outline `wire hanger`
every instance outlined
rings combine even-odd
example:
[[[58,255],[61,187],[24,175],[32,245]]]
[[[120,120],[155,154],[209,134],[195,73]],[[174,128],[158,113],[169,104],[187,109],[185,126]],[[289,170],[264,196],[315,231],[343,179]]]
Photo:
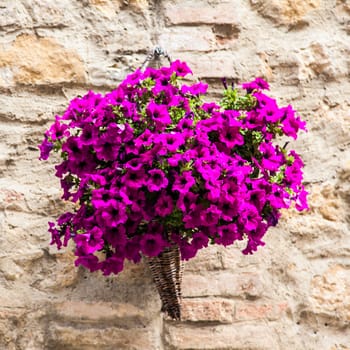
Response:
[[[169,55],[163,48],[158,45],[147,55],[147,56],[145,60],[142,64],[140,68],[142,70],[143,70],[148,66],[151,61],[158,61],[158,65],[159,63],[161,55],[162,56],[164,56],[168,61],[170,65],[172,61]]]

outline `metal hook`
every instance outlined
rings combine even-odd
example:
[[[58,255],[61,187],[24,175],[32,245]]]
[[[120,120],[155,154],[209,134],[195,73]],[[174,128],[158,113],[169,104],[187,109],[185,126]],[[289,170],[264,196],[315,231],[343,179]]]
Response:
[[[158,45],[147,55],[147,56],[145,60],[142,64],[140,68],[142,70],[143,70],[147,67],[150,62],[150,61],[155,60],[159,61],[161,56],[164,56],[169,62],[170,65],[172,63],[171,59],[169,55],[163,48]]]

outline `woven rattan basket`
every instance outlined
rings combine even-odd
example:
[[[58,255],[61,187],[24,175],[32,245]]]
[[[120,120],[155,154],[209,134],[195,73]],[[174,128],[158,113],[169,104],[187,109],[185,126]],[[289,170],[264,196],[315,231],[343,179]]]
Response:
[[[162,304],[162,311],[168,315],[171,319],[177,320],[181,320],[181,287],[183,268],[183,263],[181,260],[179,248],[177,245],[172,245],[160,254],[159,256],[147,259],[153,279],[160,296]]]

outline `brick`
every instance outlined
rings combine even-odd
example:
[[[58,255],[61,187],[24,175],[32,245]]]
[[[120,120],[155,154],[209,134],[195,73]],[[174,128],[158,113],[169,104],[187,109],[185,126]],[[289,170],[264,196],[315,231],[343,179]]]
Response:
[[[215,49],[216,45],[216,39],[214,34],[212,30],[207,28],[177,27],[172,27],[164,30],[160,35],[159,42],[162,47],[166,47],[169,52],[196,51],[209,51]]]
[[[131,304],[125,303],[101,302],[103,301],[95,302],[86,302],[77,300],[75,301],[67,301],[54,305],[54,312],[57,316],[57,318],[67,321],[92,325],[93,324],[107,325],[111,326],[117,324],[121,324],[128,325],[131,329],[133,325],[140,325],[143,321],[147,319],[147,315],[145,311]]]
[[[265,286],[261,279],[260,274],[251,272],[234,273],[223,271],[219,273],[213,272],[209,272],[204,275],[185,273],[183,277],[183,295],[186,297],[210,296],[233,297],[238,297],[252,299],[260,298],[263,295]]]
[[[151,330],[139,328],[135,329],[122,329],[110,327],[106,328],[79,328],[79,325],[71,326],[61,325],[51,322],[48,326],[47,349],[54,349],[87,350],[96,350],[94,349],[107,350],[115,349],[122,350],[142,350],[149,349],[160,350],[159,342],[156,336]]]
[[[225,324],[228,323],[232,323],[234,311],[234,302],[229,300],[208,298],[195,299],[189,298],[191,299],[186,298],[182,300],[181,311],[181,315],[182,321],[201,322],[217,322]]]
[[[234,320],[239,321],[267,320],[271,321],[278,320],[285,315],[289,307],[287,302],[264,303],[250,302],[237,302],[236,304],[235,315]]]
[[[166,325],[165,338],[168,348],[180,350],[264,350],[279,349],[274,329],[272,327],[257,325],[237,325],[231,326],[227,325],[221,326],[210,326],[206,325],[196,326],[180,325],[176,326],[170,325]]]
[[[224,51],[210,52],[205,54],[187,53],[185,52],[181,53],[181,59],[187,61],[193,72],[195,77],[201,78],[220,79],[224,77],[229,78],[233,78],[242,82],[246,80],[249,75],[253,76],[259,74],[259,70],[262,65],[261,61],[258,56],[255,55],[249,56],[249,65],[243,67],[243,63],[237,51],[232,51],[228,52]],[[174,52],[172,56],[176,56],[176,52]]]
[[[182,24],[227,24],[240,23],[237,12],[237,8],[233,2],[229,3],[217,4],[215,6],[211,6],[206,3],[197,2],[190,6],[188,5],[183,5],[180,1],[178,4],[172,5],[167,5],[165,9],[165,15],[168,22],[175,25]]]

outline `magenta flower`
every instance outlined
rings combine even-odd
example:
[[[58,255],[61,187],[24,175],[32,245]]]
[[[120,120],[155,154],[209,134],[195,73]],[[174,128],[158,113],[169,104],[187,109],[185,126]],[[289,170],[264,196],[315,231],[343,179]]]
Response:
[[[307,202],[307,198],[308,192],[304,190],[302,190],[297,196],[296,201],[296,205],[295,206],[298,211],[307,210],[309,210],[309,207]]]
[[[257,90],[269,90],[269,85],[264,79],[257,77],[254,81],[245,83],[242,84],[242,88],[248,90],[248,91]]]
[[[143,146],[149,146],[152,144],[154,135],[153,134],[149,129],[146,129],[135,141],[135,145],[138,149],[139,148]]]
[[[155,122],[156,128],[162,130],[165,126],[171,123],[171,119],[166,105],[161,105],[157,104],[153,101],[152,101],[148,104],[147,109],[147,114],[150,119],[154,122]]]
[[[52,151],[54,145],[51,141],[50,143],[46,137],[45,137],[41,144],[39,146],[40,151],[40,155],[39,160],[47,160],[51,151]]]
[[[120,148],[121,142],[118,133],[107,132],[103,134],[94,142],[94,149],[96,153],[97,158],[101,160],[112,161],[117,159],[117,156]]]
[[[123,184],[128,187],[134,189],[138,189],[142,187],[146,183],[145,176],[146,176],[144,170],[142,169],[138,171],[134,171],[129,169],[124,176],[122,180]]]
[[[300,129],[306,131],[306,122],[302,121],[300,117],[295,117],[295,112],[290,105],[281,110],[284,114],[284,115],[282,119],[282,129],[285,134],[285,135],[293,137],[293,139],[297,139],[297,134]]]
[[[184,171],[181,175],[177,175],[174,182],[173,187],[172,186],[173,191],[177,191],[181,193],[185,193],[189,191],[194,184],[196,183],[191,171]]]
[[[217,224],[222,214],[221,210],[215,205],[211,204],[210,207],[202,211],[200,217],[202,221],[202,225],[205,226],[212,226]]]
[[[110,228],[112,227],[116,227],[120,224],[124,224],[127,220],[128,216],[127,218],[126,208],[124,204],[120,202],[113,199],[111,199],[108,203],[108,205],[98,211],[98,220],[101,227],[106,227]]]
[[[56,120],[54,124],[53,123],[46,134],[47,137],[54,141],[61,139],[64,137],[68,137],[70,134],[68,127],[66,124],[61,124],[56,115]]]
[[[170,152],[176,152],[179,148],[181,146],[185,143],[185,140],[182,134],[178,132],[178,133],[163,134],[158,137],[157,142],[159,142]]]
[[[75,261],[75,266],[79,266],[79,265],[83,266],[89,270],[91,272],[93,272],[98,270],[101,268],[101,264],[96,256],[92,254],[86,255],[82,254],[77,248],[76,254],[78,257]]]
[[[138,263],[141,259],[140,249],[141,249],[140,245],[139,240],[138,238],[134,238],[128,241],[127,242],[125,248],[125,254],[126,258],[135,263]]]
[[[261,221],[261,216],[260,216],[258,211],[255,206],[252,205],[247,203],[243,203],[240,208],[239,213],[238,220],[239,224],[243,227],[245,232],[248,232],[256,229]]]
[[[244,143],[244,139],[242,135],[240,133],[240,127],[238,126],[231,126],[233,127],[228,127],[224,128],[223,132],[219,134],[219,140],[224,143],[227,147],[231,149],[237,145],[243,145]]]
[[[51,236],[51,240],[50,245],[56,244],[57,248],[60,249],[61,249],[62,246],[61,235],[59,231],[55,226],[55,223],[51,222],[48,223],[49,227],[48,231],[50,232]]]
[[[159,169],[153,169],[148,172],[149,177],[146,183],[147,188],[150,192],[159,191],[163,188],[166,188],[168,185],[168,180],[165,175],[163,171]]]
[[[259,149],[262,154],[262,158],[261,163],[263,167],[264,168],[271,171],[277,171],[279,168],[284,162],[284,155],[269,143],[262,143],[259,148]]]
[[[114,255],[110,257],[109,257],[104,261],[101,264],[101,270],[103,271],[103,275],[107,276],[111,274],[112,273],[117,274],[123,270],[124,264],[124,259],[123,259],[119,256]]]
[[[208,86],[209,85],[199,82],[201,83],[194,84],[190,86],[184,85],[183,85],[181,89],[181,93],[185,94],[198,95],[204,94],[207,92]]]
[[[276,209],[284,208],[288,208],[289,206],[289,194],[280,186],[276,184],[273,184],[269,194],[267,195],[267,199],[268,199],[271,206]]]
[[[144,234],[140,241],[140,244],[141,252],[147,256],[152,257],[159,255],[168,244],[161,236],[152,234]]]
[[[178,60],[171,62],[171,64],[170,69],[174,72],[179,76],[183,76],[182,77],[192,73],[191,69],[190,69],[186,63],[187,62],[182,62]]]
[[[218,226],[218,232],[219,238],[216,238],[216,243],[226,246],[230,245],[234,243],[234,241],[242,239],[242,235],[238,233],[238,229],[236,225],[237,224],[230,224],[226,225]]]
[[[196,246],[193,244],[188,243],[186,240],[181,240],[180,244],[179,244],[181,256],[182,260],[188,260],[196,256],[198,250]]]
[[[104,241],[102,238],[102,234],[103,234],[102,230],[97,227],[94,227],[89,233],[81,234],[76,235],[74,238],[77,248],[81,251],[86,255],[91,254],[98,250],[102,249],[104,245]]]
[[[162,217],[165,217],[171,214],[174,208],[173,201],[172,197],[163,193],[158,199],[156,203],[155,210],[156,215],[158,215]]]
[[[208,246],[209,240],[208,236],[201,232],[197,232],[192,235],[192,239],[191,244],[192,245],[198,250]]]
[[[185,192],[180,193],[176,206],[182,210],[182,212],[188,212],[192,210],[196,207],[196,203],[198,196],[198,194],[193,194],[195,193],[189,191],[184,193]]]

